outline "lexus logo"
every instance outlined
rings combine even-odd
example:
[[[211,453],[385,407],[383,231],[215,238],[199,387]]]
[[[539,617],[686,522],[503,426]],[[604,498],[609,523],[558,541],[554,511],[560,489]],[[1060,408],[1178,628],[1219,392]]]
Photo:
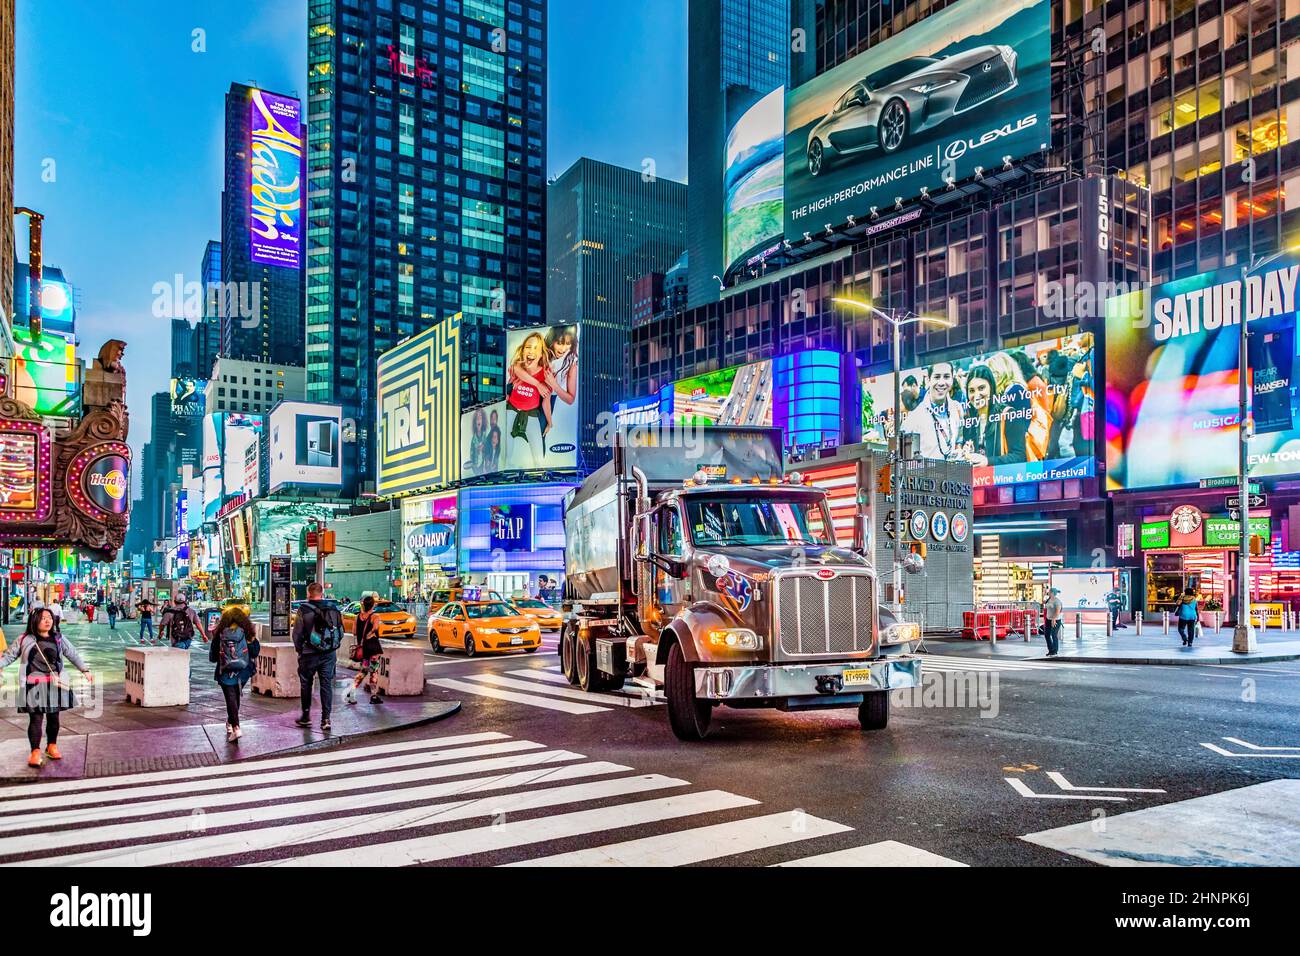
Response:
[[[986,73],[991,71],[992,66],[991,62],[985,62],[982,67],[982,71]]]

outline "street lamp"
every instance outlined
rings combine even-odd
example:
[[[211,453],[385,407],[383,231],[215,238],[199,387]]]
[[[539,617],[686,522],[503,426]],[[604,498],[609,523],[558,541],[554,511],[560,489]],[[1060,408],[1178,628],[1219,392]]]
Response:
[[[917,315],[904,310],[885,311],[875,307],[871,302],[844,297],[833,297],[832,302],[838,305],[855,308],[868,312],[889,323],[892,328],[894,425],[890,442],[890,452],[891,476],[895,483],[894,492],[894,558],[892,572],[895,604],[901,606],[902,541],[903,533],[901,518],[901,495],[898,483],[901,449],[901,329],[906,325],[928,323],[945,328],[953,328],[957,323],[951,319]]]

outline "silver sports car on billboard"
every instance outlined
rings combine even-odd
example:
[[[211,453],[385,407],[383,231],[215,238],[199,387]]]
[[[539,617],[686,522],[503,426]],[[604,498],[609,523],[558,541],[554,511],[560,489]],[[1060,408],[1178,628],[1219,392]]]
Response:
[[[890,155],[902,148],[913,134],[939,125],[1017,87],[1017,55],[1013,47],[985,45],[942,58],[923,56],[906,58],[879,70],[854,84],[838,99],[831,113],[811,128],[807,149],[809,175],[818,176],[835,158],[877,148]]]

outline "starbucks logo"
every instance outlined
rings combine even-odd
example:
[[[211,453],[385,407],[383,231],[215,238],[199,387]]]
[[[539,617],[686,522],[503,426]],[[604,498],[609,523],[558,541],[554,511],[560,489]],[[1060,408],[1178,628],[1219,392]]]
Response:
[[[1175,509],[1170,516],[1170,524],[1173,529],[1181,534],[1194,534],[1202,525],[1202,516],[1199,508],[1189,505],[1183,505]]]

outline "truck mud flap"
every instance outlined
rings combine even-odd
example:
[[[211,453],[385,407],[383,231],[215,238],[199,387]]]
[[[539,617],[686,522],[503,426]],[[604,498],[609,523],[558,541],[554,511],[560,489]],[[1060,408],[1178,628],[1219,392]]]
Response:
[[[787,712],[847,707],[860,705],[863,701],[864,695],[860,693],[853,694],[819,695],[809,697],[779,698],[775,703],[776,709]]]

